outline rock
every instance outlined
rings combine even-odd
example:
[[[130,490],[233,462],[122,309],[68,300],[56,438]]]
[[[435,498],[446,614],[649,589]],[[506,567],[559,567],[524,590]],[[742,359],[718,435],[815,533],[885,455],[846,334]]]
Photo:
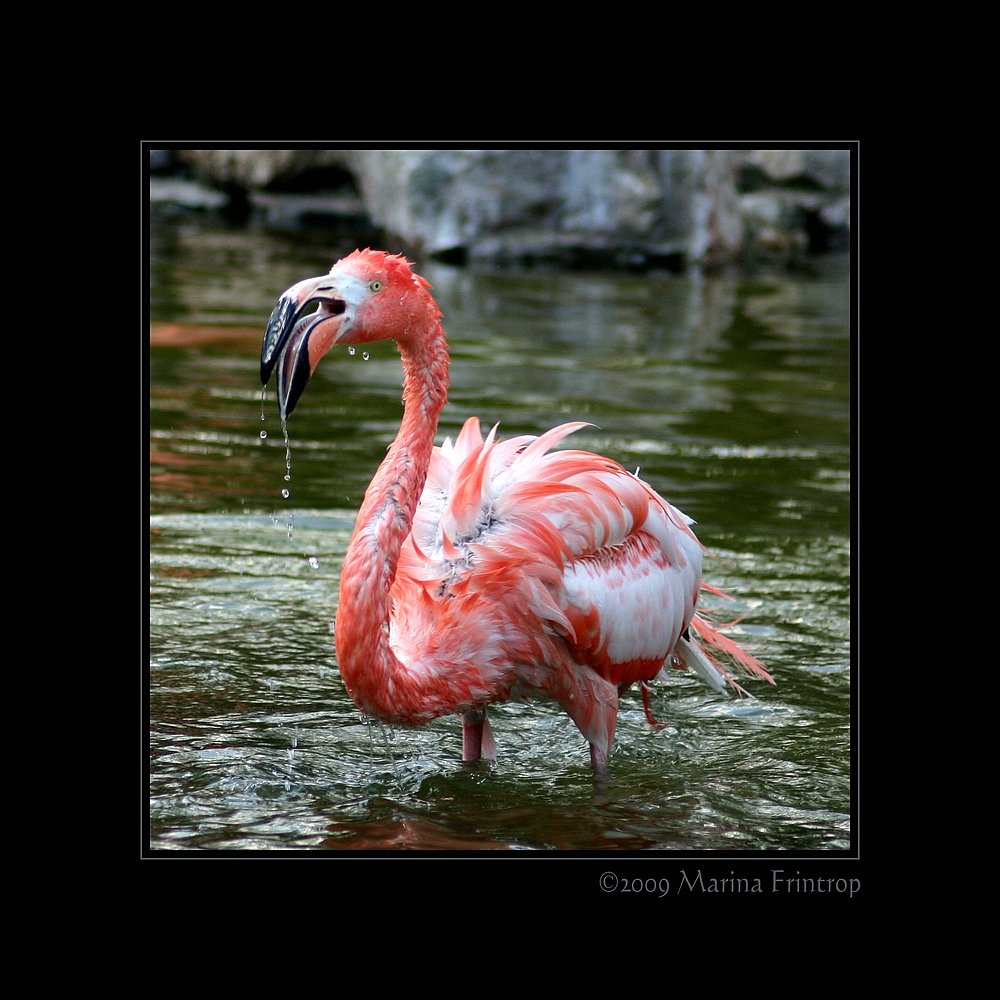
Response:
[[[796,181],[810,182],[823,189],[841,192],[850,191],[850,151],[831,149],[783,150],[762,149],[750,151],[744,155],[744,162],[757,168],[771,181],[785,184]]]
[[[149,190],[149,204],[171,204],[199,210],[221,210],[226,202],[226,196],[219,192],[196,182],[181,179],[156,177],[150,179]]]
[[[725,151],[565,150],[451,150],[443,151],[356,151],[351,159],[374,223],[430,256],[462,255],[477,260],[593,259],[636,261],[636,253],[659,259],[678,254],[688,259],[730,258],[739,244],[740,228],[732,162]]]
[[[663,202],[657,159],[641,151],[589,150],[573,150],[565,152],[558,177],[562,204],[559,215],[560,228],[566,231],[584,233],[594,236],[616,231],[626,240],[643,238],[651,232],[660,215]]]
[[[189,149],[178,151],[178,158],[190,167],[202,181],[217,185],[235,184],[249,190],[262,190],[310,171],[330,167],[342,167],[346,151],[339,150],[291,149],[239,150]]]
[[[850,220],[850,153],[840,150],[529,150],[268,150],[182,150],[176,156],[202,181],[226,192],[230,219],[254,212],[276,225],[291,225],[306,218],[326,217],[367,234],[379,229],[387,244],[438,259],[489,264],[552,263],[571,266],[678,267],[687,264],[723,265],[748,253],[787,254],[829,245],[829,234],[843,233]]]
[[[844,250],[850,247],[851,203],[851,157],[849,151],[832,149],[776,150],[761,149],[739,154],[738,165],[743,185],[750,190],[741,196],[741,210],[747,225],[747,238],[743,250],[745,256],[763,256],[787,259],[806,253],[814,253],[832,249]]]
[[[799,205],[785,193],[767,191],[743,195],[740,200],[740,213],[746,227],[747,240],[745,250],[748,255],[770,257],[788,258],[805,250],[808,245],[808,238],[802,230],[798,215]]]
[[[371,223],[360,196],[352,193],[337,194],[333,193],[309,194],[256,192],[249,195],[250,204],[264,219],[267,224],[279,228],[292,228],[311,221],[335,220],[344,225],[355,227],[358,231],[371,229]]]
[[[850,230],[850,220],[851,200],[849,195],[843,195],[833,200],[826,202],[820,210],[820,215],[824,223],[833,230]]]

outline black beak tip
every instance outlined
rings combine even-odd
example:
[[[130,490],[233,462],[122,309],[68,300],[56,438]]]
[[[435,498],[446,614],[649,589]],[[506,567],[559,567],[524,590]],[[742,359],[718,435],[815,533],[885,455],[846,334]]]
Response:
[[[276,368],[279,411],[283,421],[292,413],[311,376],[308,351],[308,342],[312,331],[330,315],[339,315],[345,311],[346,303],[335,299],[324,313],[317,312],[306,327],[295,327],[312,303],[326,297],[316,295],[297,306],[295,299],[286,295],[281,297],[272,312],[265,331],[261,349],[260,373],[262,385],[266,387]],[[289,338],[297,328],[294,341]]]
[[[294,325],[297,308],[294,300],[283,295],[275,306],[270,316],[264,335],[261,350],[261,361],[260,372],[262,385],[267,385],[283,346]]]
[[[277,381],[279,410],[282,420],[286,420],[294,410],[311,376],[307,351],[301,350],[291,359],[285,359],[279,364]]]

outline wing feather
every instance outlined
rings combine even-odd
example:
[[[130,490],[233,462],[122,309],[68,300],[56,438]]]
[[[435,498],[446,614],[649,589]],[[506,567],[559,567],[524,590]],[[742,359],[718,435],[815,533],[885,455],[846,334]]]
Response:
[[[587,670],[619,689],[657,674],[694,618],[700,584],[702,552],[686,517],[641,480],[611,460],[576,449],[550,450],[587,423],[567,422],[538,437],[521,436],[498,442],[495,426],[484,439],[477,418],[468,419],[455,440],[435,450],[411,534],[401,553],[394,590],[398,618],[410,634],[394,636],[398,649],[433,642],[436,657],[445,656],[451,641],[458,670],[472,647],[471,636],[479,626],[499,671],[518,663],[520,683],[525,683],[525,661],[537,662],[534,685],[558,699],[570,713],[577,693],[590,688]],[[728,652],[723,643],[713,642],[714,648]]]

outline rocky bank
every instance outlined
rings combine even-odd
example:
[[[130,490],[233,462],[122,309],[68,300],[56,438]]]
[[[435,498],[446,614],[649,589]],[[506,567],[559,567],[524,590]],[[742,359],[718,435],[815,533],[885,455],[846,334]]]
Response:
[[[760,259],[793,263],[813,254],[850,246],[852,149],[844,148],[779,149],[395,150],[299,149],[234,150],[204,149],[149,150],[151,202],[221,212],[236,221],[257,218],[269,225],[292,226],[317,222],[358,233],[357,238],[444,260],[493,266],[550,263],[566,266],[661,267],[717,266]]]

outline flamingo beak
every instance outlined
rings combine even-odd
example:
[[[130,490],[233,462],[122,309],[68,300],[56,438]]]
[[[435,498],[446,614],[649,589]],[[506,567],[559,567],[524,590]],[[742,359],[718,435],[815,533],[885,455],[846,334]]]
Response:
[[[273,370],[277,367],[277,389],[280,415],[283,420],[289,416],[306,386],[319,359],[333,343],[347,307],[346,301],[341,297],[330,275],[300,281],[281,296],[272,312],[264,335],[261,352],[261,382],[266,387]],[[316,303],[318,307],[313,312],[308,308]],[[323,336],[317,335],[322,326]]]

